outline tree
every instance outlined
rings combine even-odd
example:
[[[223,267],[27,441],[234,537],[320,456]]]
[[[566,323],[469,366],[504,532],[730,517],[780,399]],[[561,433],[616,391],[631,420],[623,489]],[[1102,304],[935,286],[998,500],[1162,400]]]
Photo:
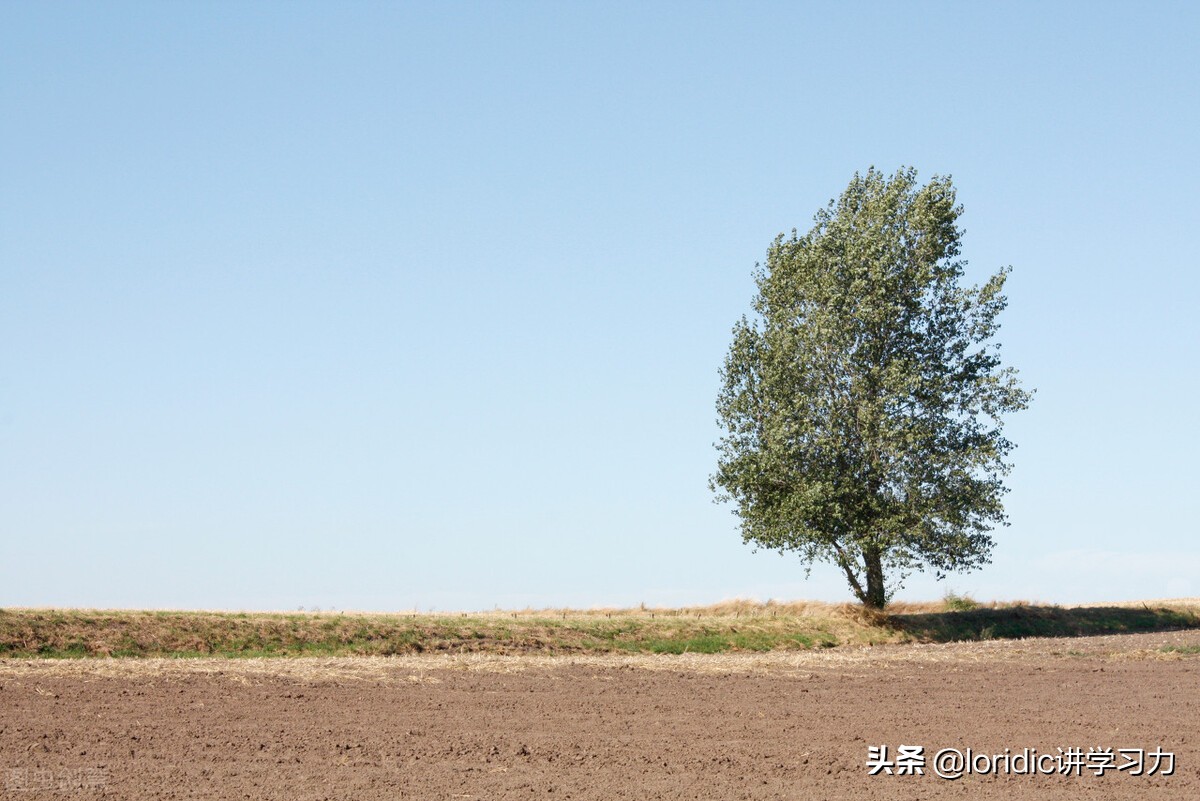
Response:
[[[950,177],[936,177],[919,187],[915,170],[905,167],[889,177],[873,168],[855,176],[841,196],[819,211],[808,234],[777,237],[768,250],[766,264],[757,266],[753,322],[744,317],[734,326],[717,407],[724,434],[718,443],[718,467],[710,482],[718,501],[735,501],[744,541],[766,549],[798,553],[809,570],[815,561],[830,561],[842,569],[855,596],[866,606],[882,609],[912,570],[932,569],[940,580],[950,571],[975,569],[989,562],[994,543],[989,531],[1006,520],[1001,501],[1012,443],[1003,436],[1003,415],[1026,407],[1032,395],[1020,387],[1014,369],[1001,367],[998,345],[991,342],[1006,301],[1002,291],[1009,268],[1004,268],[978,287],[960,287],[966,262],[960,259],[960,207]]]

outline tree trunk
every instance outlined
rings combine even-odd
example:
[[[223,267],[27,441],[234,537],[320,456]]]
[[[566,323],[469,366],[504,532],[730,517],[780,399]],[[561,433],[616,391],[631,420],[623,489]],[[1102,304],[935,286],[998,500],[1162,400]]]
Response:
[[[866,593],[863,602],[868,607],[876,609],[883,609],[887,601],[882,563],[882,550],[875,548],[864,548],[863,553],[866,578]]]

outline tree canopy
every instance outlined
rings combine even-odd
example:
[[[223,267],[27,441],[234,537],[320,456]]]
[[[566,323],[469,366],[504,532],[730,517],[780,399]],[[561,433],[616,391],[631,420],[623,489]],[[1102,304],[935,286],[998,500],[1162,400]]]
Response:
[[[973,569],[989,562],[994,542],[989,532],[1006,521],[1001,501],[1013,443],[1003,436],[1003,415],[1026,407],[1032,394],[1021,388],[1014,370],[1002,366],[995,336],[1008,267],[977,286],[962,286],[966,262],[960,258],[962,210],[950,178],[937,176],[919,186],[915,169],[905,167],[889,177],[873,168],[855,176],[840,197],[818,211],[808,234],[776,237],[757,272],[753,316],[735,324],[717,407],[724,433],[718,444],[718,467],[710,482],[720,501],[734,501],[744,541],[763,548],[798,553],[808,568],[816,561],[830,561],[842,569],[855,596],[867,606],[882,608],[911,571],[930,569],[941,579],[947,572]]]

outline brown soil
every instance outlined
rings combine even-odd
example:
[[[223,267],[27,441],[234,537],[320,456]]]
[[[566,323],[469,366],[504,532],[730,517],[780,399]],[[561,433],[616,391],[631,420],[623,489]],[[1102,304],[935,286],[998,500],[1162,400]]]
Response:
[[[134,660],[0,661],[0,798],[47,798],[452,799],[889,799],[909,798],[1082,799],[1200,799],[1200,657],[1188,653],[1200,645],[1200,631],[1089,638],[877,648],[781,654],[662,657],[417,657],[248,660]],[[1175,775],[969,776],[953,782],[934,776],[868,776],[867,746],[925,745],[927,756],[946,746],[991,753],[1032,748],[1055,754],[1057,748],[1156,748],[1176,754]]]

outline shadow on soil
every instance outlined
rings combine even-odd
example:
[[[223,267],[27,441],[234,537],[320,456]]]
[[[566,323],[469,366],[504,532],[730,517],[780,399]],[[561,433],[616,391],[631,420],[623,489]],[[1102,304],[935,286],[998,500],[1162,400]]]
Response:
[[[1191,611],[1165,608],[1136,607],[1102,607],[1068,608],[1036,606],[1017,606],[917,614],[899,614],[890,616],[886,625],[920,642],[944,642],[968,640],[1009,639],[1032,637],[1073,637],[1200,628],[1200,616]]]

